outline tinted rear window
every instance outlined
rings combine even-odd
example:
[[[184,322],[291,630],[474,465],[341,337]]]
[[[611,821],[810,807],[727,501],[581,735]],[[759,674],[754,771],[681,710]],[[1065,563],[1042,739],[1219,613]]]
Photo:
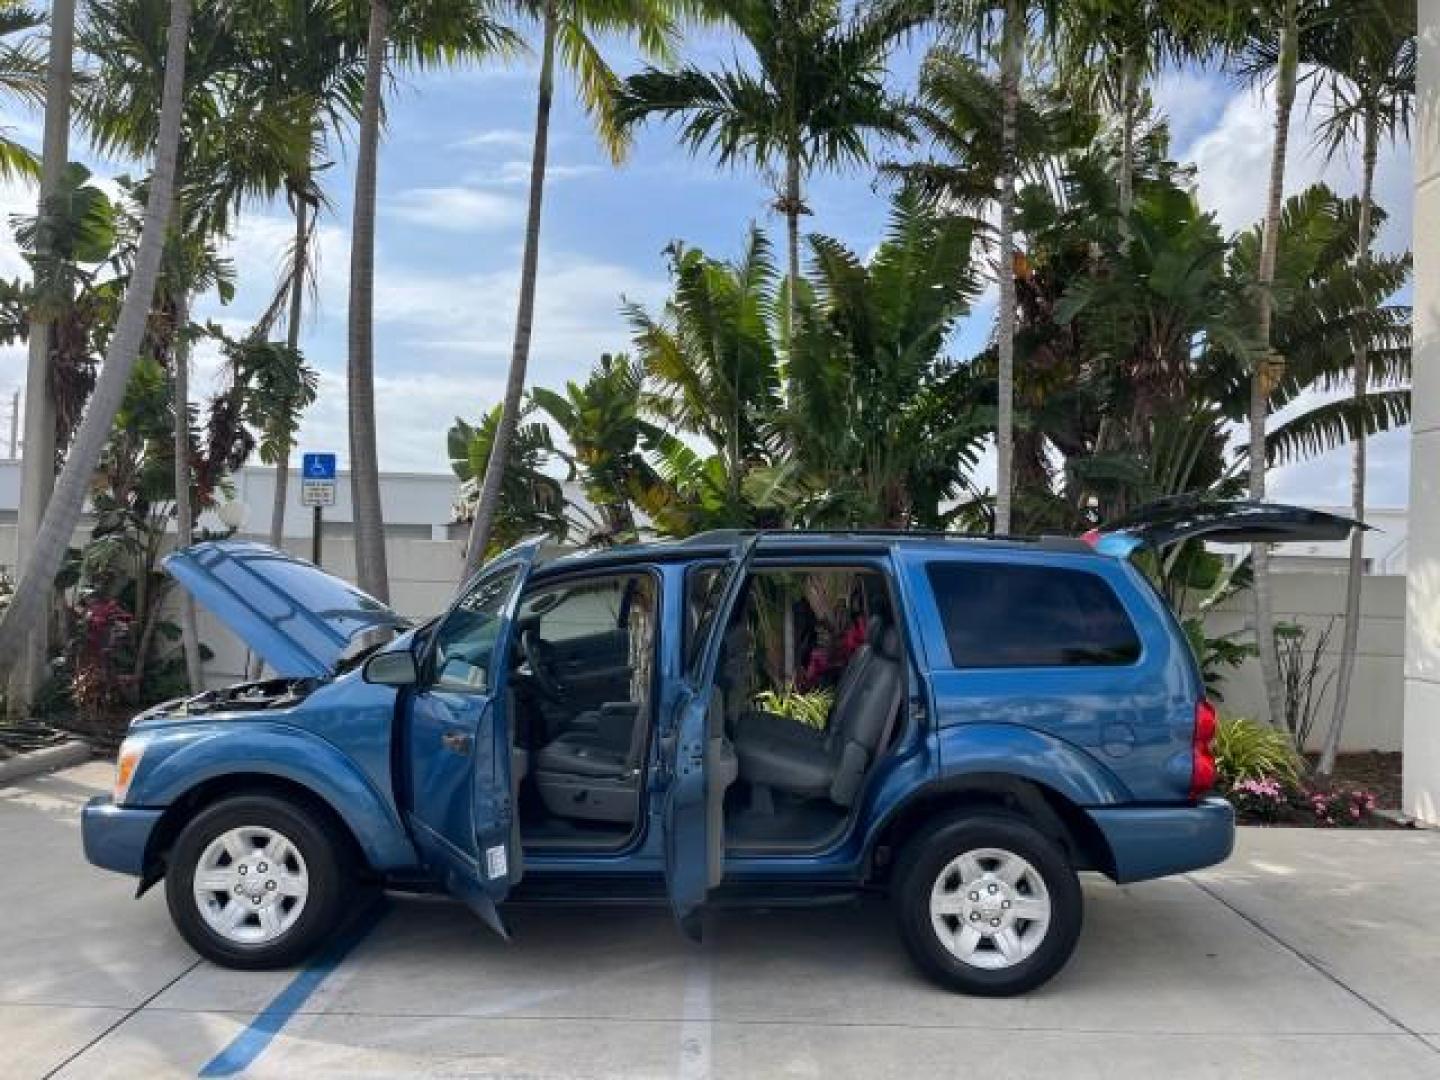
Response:
[[[1138,660],[1142,647],[1131,621],[1107,582],[1092,573],[1052,567],[991,563],[940,562],[928,564],[927,571],[944,626],[954,668],[1001,668],[1051,666],[1127,665]]]

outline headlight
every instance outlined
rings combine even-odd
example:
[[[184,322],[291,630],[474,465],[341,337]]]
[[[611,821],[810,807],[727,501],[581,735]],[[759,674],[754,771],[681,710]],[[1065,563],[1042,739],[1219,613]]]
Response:
[[[146,740],[132,736],[122,742],[117,758],[116,774],[113,791],[113,801],[116,806],[124,804],[132,781],[144,752]]]

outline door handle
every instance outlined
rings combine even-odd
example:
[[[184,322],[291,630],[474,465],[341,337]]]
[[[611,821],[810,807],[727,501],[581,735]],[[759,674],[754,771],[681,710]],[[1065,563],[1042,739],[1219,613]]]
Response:
[[[467,733],[459,731],[445,731],[440,738],[445,749],[461,755],[470,755],[473,741],[472,736]]]

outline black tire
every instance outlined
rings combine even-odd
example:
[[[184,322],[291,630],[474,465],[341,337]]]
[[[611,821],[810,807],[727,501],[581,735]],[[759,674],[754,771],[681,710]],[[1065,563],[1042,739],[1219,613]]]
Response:
[[[309,809],[283,797],[258,794],[229,797],[202,810],[182,829],[169,854],[166,876],[166,898],[172,920],[187,943],[206,959],[227,968],[254,970],[288,967],[301,961],[319,947],[342,922],[345,897],[354,878],[345,838],[338,836],[326,820]],[[275,938],[259,943],[242,943],[225,938],[208,924],[192,889],[197,865],[209,844],[237,827],[270,829],[292,842],[304,864],[309,887],[298,917]]]
[[[994,811],[981,811],[939,820],[916,835],[901,852],[893,879],[892,893],[900,934],[910,956],[926,975],[947,989],[977,996],[1010,996],[1025,993],[1045,983],[1065,965],[1077,943],[1083,920],[1083,897],[1079,880],[1062,847],[1021,818]],[[961,960],[942,940],[931,915],[931,894],[941,876],[960,855],[982,849],[997,849],[1023,857],[1041,878],[1050,902],[1050,919],[1032,953],[1013,965],[994,969]],[[957,915],[945,925],[959,927],[961,917]],[[1028,934],[1029,923],[1014,924]]]

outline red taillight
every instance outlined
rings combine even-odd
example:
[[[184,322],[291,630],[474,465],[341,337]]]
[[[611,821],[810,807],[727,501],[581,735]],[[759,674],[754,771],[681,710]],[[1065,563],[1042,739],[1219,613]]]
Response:
[[[1196,703],[1192,743],[1192,765],[1190,795],[1191,799],[1198,799],[1209,791],[1215,784],[1217,773],[1212,744],[1216,732],[1218,717],[1215,707],[1207,700],[1202,698]]]

